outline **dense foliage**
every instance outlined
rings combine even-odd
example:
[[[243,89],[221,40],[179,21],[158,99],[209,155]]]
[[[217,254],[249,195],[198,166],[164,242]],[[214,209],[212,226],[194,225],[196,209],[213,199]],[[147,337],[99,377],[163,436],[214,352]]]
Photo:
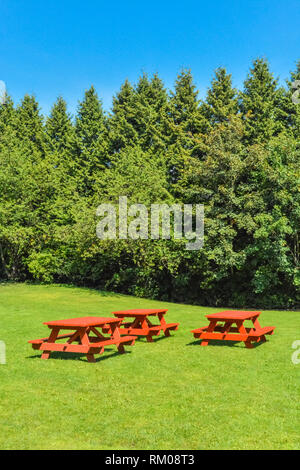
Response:
[[[253,63],[241,92],[233,88],[230,74],[223,68],[217,69],[205,100],[200,100],[190,70],[184,70],[178,75],[173,92],[168,92],[157,74],[150,78],[144,73],[134,87],[127,79],[113,100],[111,112],[106,114],[94,88],[87,90],[74,120],[69,114],[64,99],[59,97],[47,118],[42,118],[36,98],[27,95],[16,107],[9,96],[0,109],[0,279],[74,283],[99,287],[146,297],[211,305],[293,307],[300,303],[299,245],[300,205],[300,105],[293,102],[293,82],[300,79],[300,61],[284,87],[279,87],[265,59],[257,59]],[[128,196],[128,203],[143,203],[148,207],[155,203],[203,203],[205,207],[205,241],[202,249],[188,252],[182,240],[121,239],[101,240],[96,237],[96,208],[102,202],[118,202],[119,196]]]

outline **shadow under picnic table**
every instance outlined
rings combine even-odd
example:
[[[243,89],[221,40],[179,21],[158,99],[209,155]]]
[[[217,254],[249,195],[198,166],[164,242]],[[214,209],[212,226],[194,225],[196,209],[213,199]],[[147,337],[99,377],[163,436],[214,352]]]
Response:
[[[168,337],[164,335],[160,335],[162,336],[152,336],[153,342],[154,343],[158,342],[162,340],[169,339],[172,337],[171,335]],[[147,338],[146,336],[138,336],[136,340],[135,341],[137,342],[148,343]]]
[[[55,351],[50,353],[52,354],[51,355],[48,360],[52,360],[50,359],[57,360],[78,360],[82,362],[88,362],[87,357],[87,355],[83,353],[77,353],[69,352],[67,353]],[[125,351],[125,352],[121,354],[117,351],[113,351],[112,347],[111,349],[106,348],[104,352],[111,352],[111,354],[106,355],[108,354],[97,356],[95,357],[95,361],[98,362],[118,356],[126,355],[132,353],[132,351]],[[41,355],[34,355],[30,356],[27,356],[26,360],[27,359],[41,359]]]
[[[238,347],[245,347],[245,349],[247,349],[243,343],[243,341],[231,341],[215,340],[211,339],[210,341],[209,339],[209,344],[205,347],[209,346]],[[185,345],[190,346],[196,346],[201,347],[201,344],[202,340],[195,340]],[[254,349],[265,343],[261,341],[257,343],[252,343],[253,349]]]

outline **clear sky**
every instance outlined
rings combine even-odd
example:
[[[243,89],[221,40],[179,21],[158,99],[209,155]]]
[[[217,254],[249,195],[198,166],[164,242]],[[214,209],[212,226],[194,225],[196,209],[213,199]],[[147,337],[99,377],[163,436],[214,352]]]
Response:
[[[126,78],[133,82],[137,81],[139,75],[144,71],[150,74],[158,72],[168,88],[172,87],[178,71],[183,67],[191,68],[201,97],[205,95],[214,71],[219,66],[225,66],[233,76],[234,86],[241,87],[253,59],[259,56],[267,56],[274,74],[283,82],[300,58],[300,0],[227,0],[201,1],[153,0],[149,1],[89,0],[84,1],[72,0],[0,0],[0,79],[6,82],[8,91],[17,102],[26,93],[35,94],[44,113],[48,113],[57,96],[61,95],[68,101],[69,109],[73,114],[85,90],[93,83],[102,99],[105,109],[109,109],[112,97]]]

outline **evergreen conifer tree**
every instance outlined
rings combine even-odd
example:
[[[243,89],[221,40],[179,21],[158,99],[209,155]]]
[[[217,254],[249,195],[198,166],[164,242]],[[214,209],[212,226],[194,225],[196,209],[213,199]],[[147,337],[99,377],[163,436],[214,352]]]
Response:
[[[247,78],[244,83],[244,90],[240,95],[240,108],[245,121],[245,139],[247,143],[262,142],[266,141],[278,133],[278,128],[276,118],[277,83],[269,69],[268,62],[264,59],[259,58],[254,61]]]
[[[109,148],[110,154],[118,153],[129,145],[130,146],[134,146],[138,144],[138,134],[135,123],[135,90],[128,80],[126,79],[120,90],[113,99],[112,112],[109,121]]]
[[[166,127],[165,131],[167,138],[168,149],[166,154],[168,173],[168,179],[173,188],[170,190],[177,194],[182,193],[184,185],[184,170],[189,158],[201,158],[203,151],[203,133],[206,132],[208,125],[207,121],[199,105],[198,93],[190,70],[183,70],[179,74],[175,83],[175,91],[171,93],[167,112]]]
[[[56,102],[53,106],[50,114],[46,121],[45,127],[45,131],[47,138],[47,142],[50,152],[70,152],[74,144],[74,136],[75,138],[74,129],[72,123],[71,118],[67,111],[67,107],[66,103],[62,97],[59,97]]]
[[[291,72],[290,77],[287,81],[287,89],[281,87],[277,102],[277,112],[278,120],[282,127],[290,134],[294,135],[295,138],[299,139],[300,137],[300,69],[300,59],[296,65],[295,71]]]
[[[45,155],[45,139],[43,123],[43,117],[40,113],[39,104],[34,96],[25,95],[21,103],[17,108],[17,136],[23,143],[27,147],[29,152],[34,159],[44,157]]]
[[[136,122],[139,139],[139,144],[145,151],[150,150],[153,152],[159,152],[165,149],[165,138],[164,133],[165,125],[164,121],[167,107],[168,99],[167,92],[161,79],[160,79],[156,73],[150,81],[145,73],[140,78],[136,88]]]
[[[15,110],[13,101],[10,96],[7,95],[4,103],[0,105],[0,136],[4,132],[7,127],[9,127],[12,129],[16,129],[16,110]]]
[[[232,82],[231,75],[227,73],[225,68],[218,68],[215,73],[215,76],[212,81],[211,86],[208,91],[205,103],[203,103],[203,113],[211,126],[224,122],[229,120],[230,116],[236,115],[238,112],[238,106],[237,91],[232,86]]]
[[[93,193],[93,187],[100,172],[106,168],[108,163],[108,150],[107,131],[106,118],[103,111],[101,102],[93,86],[85,92],[84,100],[79,103],[78,111],[75,124],[76,144],[76,158],[78,166],[78,181],[80,181],[81,190],[84,194],[89,195]]]

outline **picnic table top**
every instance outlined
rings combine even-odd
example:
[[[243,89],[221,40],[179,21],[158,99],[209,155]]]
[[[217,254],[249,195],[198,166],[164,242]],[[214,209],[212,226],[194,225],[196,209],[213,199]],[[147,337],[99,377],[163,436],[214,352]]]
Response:
[[[99,326],[113,323],[120,322],[120,320],[116,318],[106,317],[81,317],[77,318],[45,322],[43,324],[50,326],[49,327],[53,326],[62,327],[69,327],[80,328],[94,326]]]
[[[133,317],[140,316],[151,315],[155,315],[159,313],[166,313],[167,311],[167,309],[130,309],[128,310],[115,311],[111,313],[115,314],[114,315],[122,317],[129,316],[135,316]]]
[[[262,313],[259,311],[245,311],[228,310],[216,313],[207,315],[205,316],[210,320],[244,320],[251,319],[256,316],[258,316]]]

